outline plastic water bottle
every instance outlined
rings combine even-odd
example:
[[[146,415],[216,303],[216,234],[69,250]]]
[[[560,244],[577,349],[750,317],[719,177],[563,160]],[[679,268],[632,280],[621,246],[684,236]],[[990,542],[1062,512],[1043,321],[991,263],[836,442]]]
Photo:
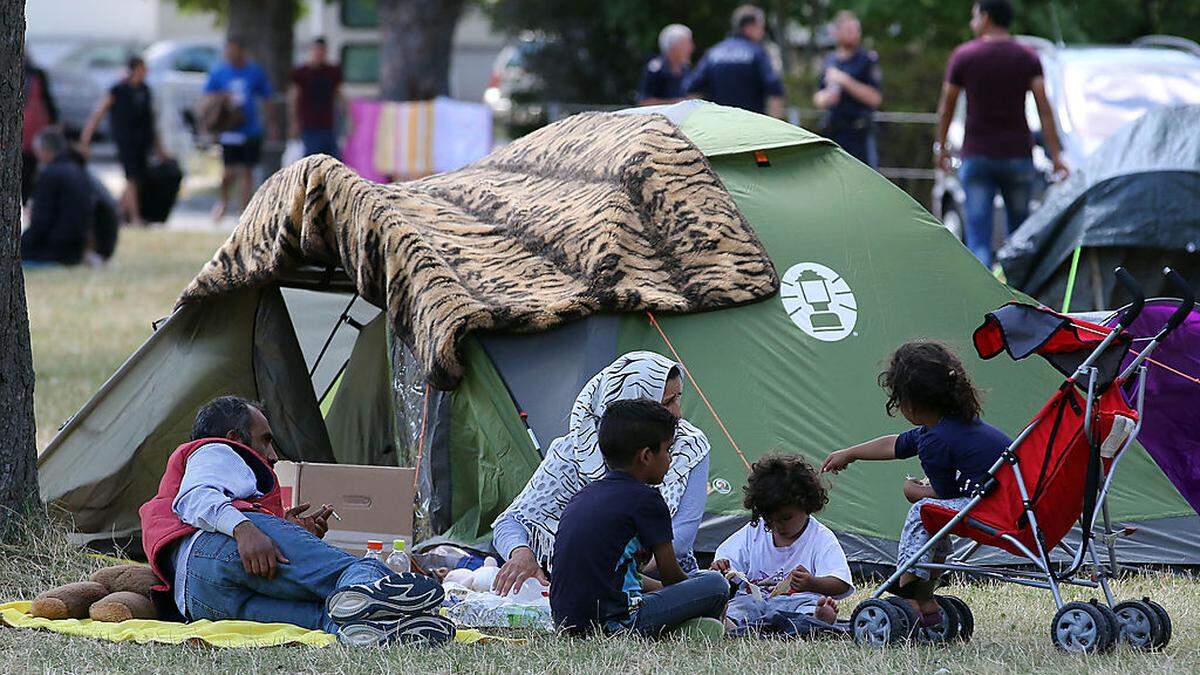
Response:
[[[392,551],[387,558],[386,563],[393,573],[406,573],[411,571],[411,562],[408,554],[406,550],[406,542],[402,539],[394,539],[393,544]]]
[[[383,547],[383,542],[378,540],[367,540],[367,549],[364,558],[369,558],[377,560],[382,563],[384,562]]]
[[[520,604],[532,605],[543,601],[549,594],[549,587],[544,585],[537,578],[530,578],[525,580],[521,586],[512,590],[507,597]]]

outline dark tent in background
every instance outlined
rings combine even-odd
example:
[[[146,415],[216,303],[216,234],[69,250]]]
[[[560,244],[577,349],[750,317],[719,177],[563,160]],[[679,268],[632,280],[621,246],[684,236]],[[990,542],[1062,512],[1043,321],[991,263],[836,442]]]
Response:
[[[1056,308],[1061,308],[1071,276],[1075,251],[1080,250],[1069,307],[1073,312],[1118,307],[1130,301],[1108,272],[1120,265],[1131,271],[1151,296],[1171,294],[1162,285],[1161,269],[1167,265],[1182,273],[1192,285],[1200,286],[1200,140],[1200,106],[1155,109],[1112,135],[1081,167],[1074,167],[1070,179],[1050,191],[1045,202],[1010,238],[997,255],[1009,284]]]

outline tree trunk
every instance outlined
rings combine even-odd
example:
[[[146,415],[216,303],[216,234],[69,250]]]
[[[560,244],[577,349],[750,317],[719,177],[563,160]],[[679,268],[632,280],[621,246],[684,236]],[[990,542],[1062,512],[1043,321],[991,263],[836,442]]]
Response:
[[[279,169],[281,156],[286,138],[287,121],[286,96],[293,64],[294,44],[293,30],[298,11],[297,0],[228,0],[228,16],[227,37],[243,44],[251,58],[265,70],[274,94],[263,110],[267,127],[267,136],[264,140],[262,166],[267,175]]]
[[[0,533],[7,532],[9,514],[23,512],[35,504],[38,496],[36,476],[36,440],[33,410],[33,392],[34,380],[23,274],[19,255],[21,222],[20,191],[21,142],[24,94],[24,0],[0,0],[0,229],[3,233],[0,237]]]
[[[380,25],[380,94],[382,98],[395,101],[426,100],[449,94],[449,72],[454,31],[463,7],[463,0],[377,0]]]

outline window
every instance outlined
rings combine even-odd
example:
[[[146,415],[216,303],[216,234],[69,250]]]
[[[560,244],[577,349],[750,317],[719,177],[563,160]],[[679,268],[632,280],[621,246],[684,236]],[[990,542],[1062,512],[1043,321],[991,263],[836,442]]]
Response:
[[[197,73],[207,73],[218,58],[218,49],[210,46],[193,46],[184,48],[177,52],[173,60],[173,69],[180,72]]]
[[[347,28],[377,28],[379,24],[378,12],[375,0],[341,0],[340,15],[342,25]]]
[[[343,46],[340,53],[340,58],[344,82],[351,84],[375,83],[379,81],[380,61],[380,51],[378,43],[351,43]]]

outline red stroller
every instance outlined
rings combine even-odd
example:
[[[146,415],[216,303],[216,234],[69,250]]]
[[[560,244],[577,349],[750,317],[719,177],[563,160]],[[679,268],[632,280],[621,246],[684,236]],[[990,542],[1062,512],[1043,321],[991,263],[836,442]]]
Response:
[[[1066,380],[990,469],[988,480],[971,492],[970,500],[959,512],[933,503],[921,507],[922,522],[933,537],[919,552],[899,564],[894,574],[852,612],[851,627],[855,643],[881,646],[910,638],[927,643],[969,639],[975,625],[967,604],[952,596],[936,596],[945,620],[935,628],[919,628],[912,607],[900,597],[882,598],[909,568],[961,573],[1050,590],[1057,608],[1050,630],[1053,643],[1065,651],[1096,652],[1111,649],[1120,638],[1138,649],[1162,649],[1170,639],[1171,623],[1164,607],[1147,599],[1116,602],[1107,580],[1117,573],[1115,542],[1132,531],[1113,531],[1106,503],[1118,460],[1138,434],[1144,398],[1145,362],[1157,345],[1185,320],[1194,305],[1193,292],[1178,274],[1168,269],[1163,271],[1184,299],[1165,324],[1122,371],[1132,339],[1125,330],[1142,311],[1144,296],[1129,273],[1118,267],[1116,277],[1135,299],[1112,329],[1030,305],[1011,303],[989,314],[973,336],[980,357],[990,359],[1005,350],[1015,360],[1037,353],[1066,376]],[[1033,564],[1005,567],[971,564],[971,557],[983,546],[995,546]],[[943,562],[916,562],[951,534],[972,540],[970,545]],[[1061,583],[1102,589],[1105,602],[1064,602],[1059,591]],[[1077,523],[1080,529],[1079,545],[1074,549],[1063,539]],[[1050,558],[1055,548],[1063,550],[1071,562],[1057,565]],[[1135,401],[1131,408],[1121,390],[1131,378]],[[1101,562],[1096,539],[1107,549],[1107,565]],[[1096,518],[1102,519],[1103,531],[1096,537]]]

